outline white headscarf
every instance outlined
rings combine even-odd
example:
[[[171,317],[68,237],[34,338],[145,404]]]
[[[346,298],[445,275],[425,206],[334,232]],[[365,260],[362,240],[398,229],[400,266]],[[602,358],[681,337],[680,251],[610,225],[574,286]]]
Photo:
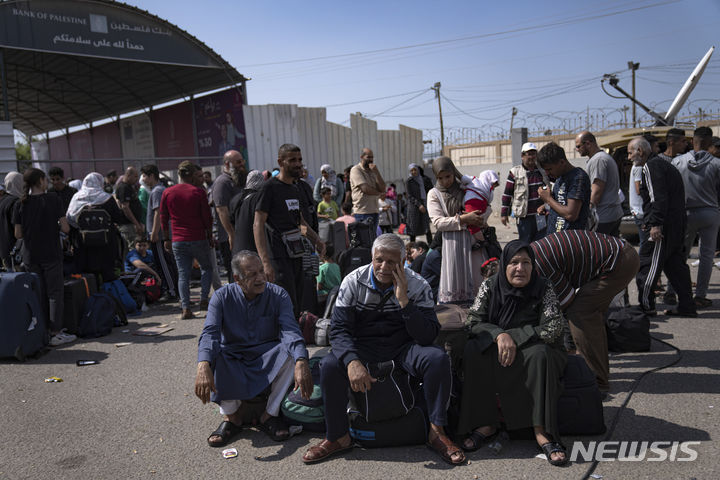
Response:
[[[420,169],[418,165],[414,163],[412,163],[408,166],[408,170],[410,175],[410,179],[418,183],[419,185],[420,196],[423,201],[426,199],[426,194],[423,177],[420,174]],[[412,175],[412,169],[416,169],[417,173],[416,175]]]
[[[480,173],[478,179],[482,187],[482,194],[487,197],[488,203],[491,203],[493,199],[493,184],[499,181],[498,176],[496,172],[492,170],[487,170]]]
[[[69,221],[74,224],[75,220],[81,209],[87,205],[99,205],[104,203],[112,196],[103,190],[104,184],[104,179],[101,174],[94,172],[89,174],[84,178],[80,190],[73,196],[67,211],[66,215]]]
[[[329,174],[327,179],[323,176],[321,176],[321,188],[331,188],[331,197],[334,198],[337,194],[337,177],[335,172],[331,165],[327,164],[323,164],[321,167],[321,175],[323,171]]]
[[[5,189],[7,193],[12,195],[18,198],[22,198],[23,194],[23,176],[18,172],[13,171],[8,173],[5,177]]]
[[[71,181],[67,184],[71,187],[74,188],[79,191],[82,187],[82,180],[78,179],[75,179]]]

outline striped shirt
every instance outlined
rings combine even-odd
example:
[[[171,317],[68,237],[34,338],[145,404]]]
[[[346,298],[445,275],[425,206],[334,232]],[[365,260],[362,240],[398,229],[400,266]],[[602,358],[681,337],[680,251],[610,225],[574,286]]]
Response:
[[[613,270],[619,255],[624,246],[624,241],[616,237],[584,230],[567,230],[551,234],[542,239],[530,244],[535,256],[535,264],[540,275],[545,277],[553,284],[555,292],[562,307],[567,306],[574,298],[576,290],[601,275]]]
[[[526,170],[528,186],[528,202],[527,215],[533,215],[537,213],[537,209],[545,203],[538,197],[538,189],[544,184],[542,175],[539,169]],[[515,178],[512,172],[509,172],[502,198],[501,216],[509,217],[511,212],[511,208],[515,185]]]

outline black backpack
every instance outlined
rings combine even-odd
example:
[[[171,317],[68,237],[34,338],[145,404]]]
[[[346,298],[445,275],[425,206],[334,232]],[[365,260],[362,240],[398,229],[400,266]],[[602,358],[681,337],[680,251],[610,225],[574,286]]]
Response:
[[[95,247],[107,245],[110,241],[110,233],[112,225],[112,221],[108,212],[101,208],[90,205],[83,208],[78,215],[77,220],[80,237],[84,246]]]

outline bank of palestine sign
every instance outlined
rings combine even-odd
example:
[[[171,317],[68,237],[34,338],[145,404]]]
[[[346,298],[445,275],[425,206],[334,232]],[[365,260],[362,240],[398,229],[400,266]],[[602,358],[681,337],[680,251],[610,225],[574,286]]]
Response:
[[[0,47],[108,58],[204,67],[221,67],[200,48],[178,30],[143,13],[130,9],[126,5],[88,0],[27,0],[0,2]]]

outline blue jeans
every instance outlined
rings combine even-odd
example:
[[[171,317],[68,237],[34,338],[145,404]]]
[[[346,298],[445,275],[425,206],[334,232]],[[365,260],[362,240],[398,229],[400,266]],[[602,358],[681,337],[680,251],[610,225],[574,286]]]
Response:
[[[525,217],[521,217],[517,218],[517,226],[519,238],[523,242],[531,243],[545,237],[547,229],[537,230],[537,222],[536,215],[528,215]]]
[[[371,231],[373,235],[376,235],[379,214],[375,213],[373,214],[354,214],[355,219],[359,222],[364,221],[367,219],[371,219],[372,223],[371,224]]]
[[[181,241],[172,243],[173,253],[175,257],[178,269],[178,288],[181,301],[181,305],[183,309],[188,309],[190,305],[190,280],[192,269],[193,259],[197,259],[201,269],[201,301],[208,299],[212,278],[211,248],[207,240],[202,240],[198,241]]]

